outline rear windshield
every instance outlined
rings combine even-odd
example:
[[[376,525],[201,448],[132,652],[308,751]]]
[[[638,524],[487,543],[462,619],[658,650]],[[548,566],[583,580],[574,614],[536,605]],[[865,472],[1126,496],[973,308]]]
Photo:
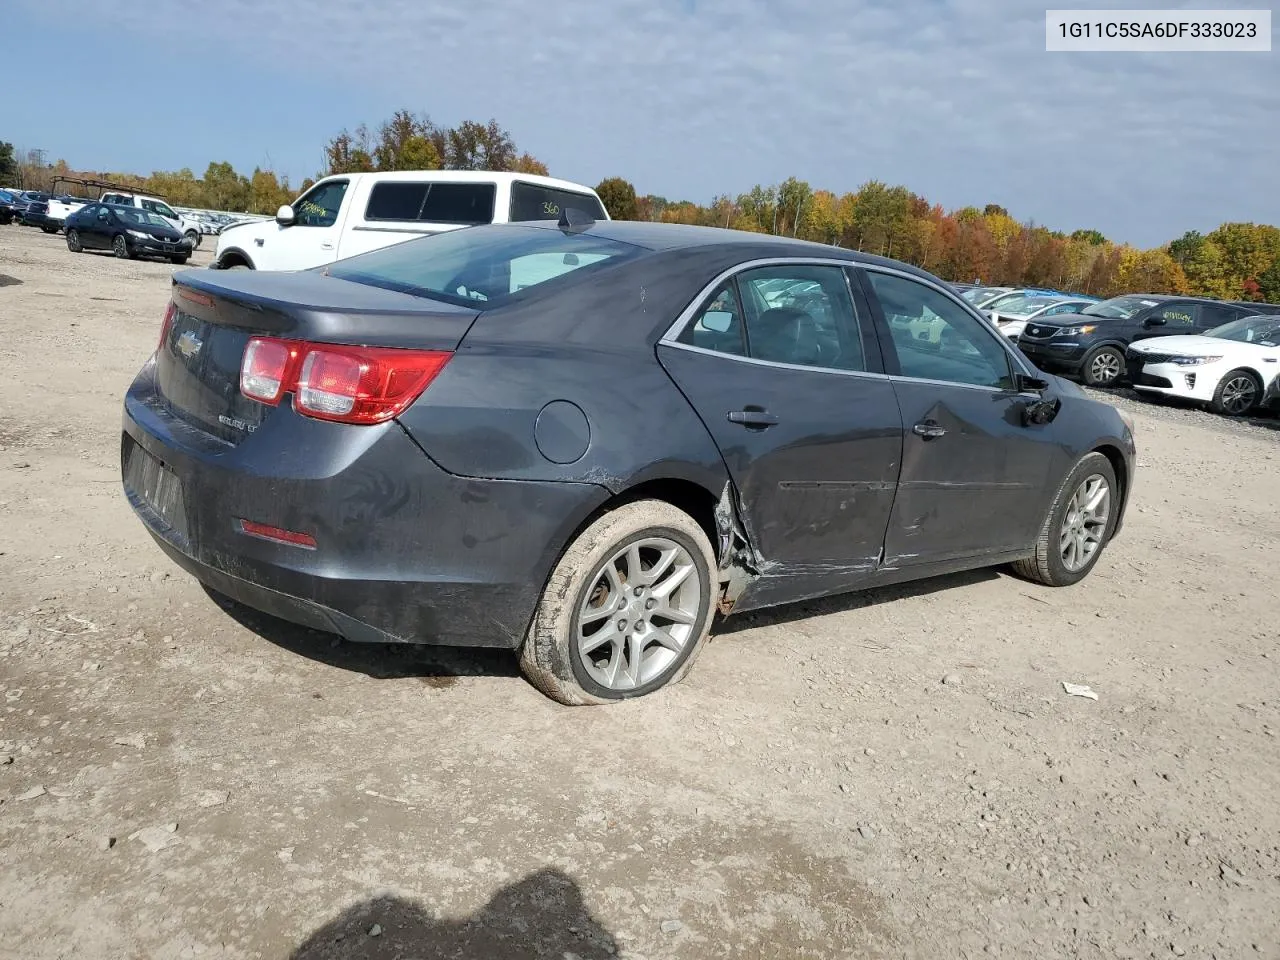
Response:
[[[576,209],[597,220],[608,219],[600,201],[594,196],[517,181],[512,183],[509,219],[514,222],[554,219],[559,220],[566,208]]]
[[[539,228],[488,224],[407,241],[334,263],[324,270],[329,276],[386,289],[463,304],[495,306],[526,289],[574,271],[616,263],[640,255],[642,248],[586,234]]]
[[[382,181],[372,188],[364,219],[371,221],[412,221],[457,224],[479,224],[492,222],[495,203],[496,184],[474,183]]]

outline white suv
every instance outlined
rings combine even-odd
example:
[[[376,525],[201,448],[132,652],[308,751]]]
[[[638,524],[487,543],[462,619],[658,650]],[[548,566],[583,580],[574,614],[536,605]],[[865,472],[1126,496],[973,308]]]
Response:
[[[333,175],[323,179],[292,204],[281,207],[274,220],[225,226],[219,236],[213,267],[217,269],[297,270],[311,268],[421,236],[478,224],[559,219],[566,209],[574,209],[592,219],[608,220],[608,214],[594,189],[554,178],[506,172],[472,171],[403,171]]]

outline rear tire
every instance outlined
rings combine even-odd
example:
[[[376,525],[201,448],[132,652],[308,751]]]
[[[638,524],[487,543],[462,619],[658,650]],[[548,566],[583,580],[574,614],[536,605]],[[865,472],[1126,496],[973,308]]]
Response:
[[[83,249],[77,230],[73,228],[67,231],[66,236],[66,242],[69,251],[73,253],[81,253]]]
[[[175,255],[170,258],[172,263],[176,265],[181,265],[186,264],[189,258],[187,255]]]
[[[1121,351],[1114,347],[1105,346],[1092,351],[1084,360],[1081,370],[1084,381],[1088,385],[1098,387],[1110,387],[1116,385],[1125,373],[1125,359]]]
[[[718,581],[715,557],[705,532],[693,518],[665,501],[643,500],[623,505],[598,518],[572,542],[552,571],[518,657],[526,679],[549,697],[565,705],[601,704],[641,696],[684,678],[704,645],[714,612]],[[600,640],[607,632],[616,642]],[[634,555],[638,568],[627,559]]]
[[[123,234],[119,234],[113,240],[112,249],[115,256],[122,259],[131,259],[133,255],[129,248],[127,240]]]
[[[44,233],[49,234],[55,234],[58,232],[58,228],[55,226],[46,225],[42,225],[41,229]]]
[[[1263,393],[1263,387],[1254,374],[1244,368],[1231,371],[1224,376],[1216,388],[1210,407],[1215,413],[1231,416],[1244,416],[1254,411],[1258,405]]]
[[[1114,468],[1104,455],[1094,452],[1081,458],[1063,482],[1046,516],[1039,535],[1034,556],[1013,563],[1014,572],[1028,580],[1054,587],[1068,586],[1079,582],[1093,569],[1109,541],[1114,530],[1121,500]],[[1091,512],[1081,509],[1098,491],[1091,485],[1100,480],[1104,486],[1105,504],[1099,504],[1106,515],[1099,517],[1097,507]],[[1093,549],[1085,551],[1090,542]]]

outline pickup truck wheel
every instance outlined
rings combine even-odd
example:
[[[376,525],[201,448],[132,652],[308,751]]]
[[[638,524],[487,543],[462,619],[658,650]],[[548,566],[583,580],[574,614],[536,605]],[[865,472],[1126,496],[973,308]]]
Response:
[[[82,252],[83,248],[77,230],[73,228],[67,231],[66,236],[66,241],[69,252],[76,253]]]
[[[132,258],[132,254],[129,249],[127,241],[124,235],[120,234],[114,238],[112,247],[114,255],[118,258],[124,259],[128,259]]]

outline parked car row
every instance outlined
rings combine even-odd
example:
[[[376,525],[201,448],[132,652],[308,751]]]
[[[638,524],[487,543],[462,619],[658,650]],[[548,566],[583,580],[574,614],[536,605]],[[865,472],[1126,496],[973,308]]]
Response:
[[[1092,304],[1073,316],[1030,321],[1016,340],[1021,351],[1042,370],[1069,374],[1091,386],[1112,387],[1126,381],[1140,394],[1148,397],[1171,396],[1206,404],[1219,413],[1238,415],[1250,413],[1275,399],[1275,382],[1280,372],[1280,305],[1165,295],[1131,294]]]
[[[66,243],[69,251],[79,253],[89,250],[110,250],[117,258],[163,257],[178,265],[187,263],[193,249],[191,239],[174,228],[163,215],[136,206],[100,202],[87,204],[70,215],[65,222]]]

